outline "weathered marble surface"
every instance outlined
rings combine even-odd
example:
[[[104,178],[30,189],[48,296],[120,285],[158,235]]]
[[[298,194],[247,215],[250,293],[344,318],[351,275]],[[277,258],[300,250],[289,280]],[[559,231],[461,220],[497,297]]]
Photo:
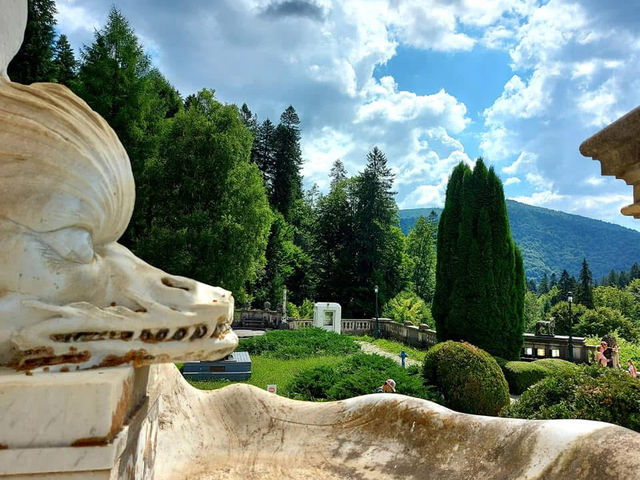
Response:
[[[172,276],[143,262],[117,242],[130,221],[135,199],[134,181],[128,157],[116,135],[103,119],[64,86],[53,84],[20,85],[9,81],[5,68],[20,45],[26,21],[26,0],[3,0],[0,21],[0,127],[0,364],[20,370],[62,370],[124,364],[142,365],[161,362],[220,358],[231,352],[237,344],[237,338],[230,329],[233,313],[233,299],[230,292],[181,277]]]
[[[570,420],[534,421],[477,416],[457,413],[431,402],[393,394],[374,394],[333,403],[316,403],[292,401],[247,385],[238,384],[215,391],[199,391],[187,384],[173,366],[155,366],[163,379],[156,470],[156,480],[199,479],[275,479],[279,480],[308,478],[331,479],[404,479],[481,480],[614,478],[620,480],[639,479],[640,457],[629,453],[640,451],[640,434],[620,427],[598,422]]]
[[[75,479],[134,480],[153,480],[158,422],[158,386],[161,382],[149,368],[120,367],[73,373],[41,373],[28,376],[3,368],[0,373],[0,479],[69,480]]]

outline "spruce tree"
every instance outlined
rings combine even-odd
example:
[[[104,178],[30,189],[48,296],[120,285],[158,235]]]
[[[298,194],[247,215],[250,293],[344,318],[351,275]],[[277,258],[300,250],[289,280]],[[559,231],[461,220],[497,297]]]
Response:
[[[54,75],[57,82],[66,86],[71,86],[77,75],[77,62],[73,51],[65,34],[61,34],[54,47],[53,68]]]
[[[79,69],[76,93],[106,120],[115,131],[130,157],[134,178],[138,178],[142,171],[146,154],[142,149],[145,133],[145,119],[151,106],[151,97],[148,93],[148,77],[151,72],[151,63],[128,21],[116,8],[112,6],[106,26],[94,33],[95,39],[92,45],[83,49],[81,53],[82,61]]]
[[[629,277],[630,281],[640,277],[640,266],[636,261],[632,266],[629,272]]]
[[[347,172],[345,167],[343,163],[340,159],[337,159],[332,166],[330,173],[331,185],[332,187],[339,182],[344,181],[347,177]]]
[[[549,283],[549,279],[547,273],[545,273],[542,278],[538,287],[538,293],[543,294],[544,294],[548,293],[550,288]]]
[[[289,221],[290,213],[296,201],[302,197],[302,178],[300,172],[302,164],[302,157],[300,143],[300,120],[294,108],[290,105],[282,114],[275,133],[275,148],[271,184],[271,204],[277,210]]]
[[[254,147],[252,150],[252,159],[262,173],[265,187],[270,198],[271,196],[275,162],[275,155],[276,127],[268,118],[258,127],[256,136],[254,140]]]
[[[579,277],[579,283],[576,297],[576,301],[589,309],[594,309],[592,275],[585,257],[584,257]]]
[[[550,288],[556,287],[558,283],[556,273],[554,272],[553,271],[550,277]]]
[[[54,69],[52,59],[55,35],[54,31],[56,8],[54,0],[28,0],[28,18],[23,42],[19,51],[8,66],[8,74],[12,81],[24,84],[30,84],[36,82],[51,82],[54,78]]]
[[[437,247],[436,287],[432,310],[440,341],[450,339],[468,341],[498,356],[509,359],[518,358],[523,341],[525,281],[522,257],[511,236],[502,183],[492,169],[488,170],[480,158],[472,170],[462,162],[453,170],[447,189],[445,204],[439,223]]]
[[[570,292],[575,294],[574,286],[574,282],[573,282],[571,277],[566,269],[562,273],[558,282],[560,301],[566,301],[568,297]]]

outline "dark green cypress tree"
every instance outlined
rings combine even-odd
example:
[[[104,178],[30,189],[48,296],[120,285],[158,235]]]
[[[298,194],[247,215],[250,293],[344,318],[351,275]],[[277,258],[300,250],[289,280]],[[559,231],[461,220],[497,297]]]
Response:
[[[436,281],[436,289],[432,310],[436,325],[439,339],[466,340],[498,356],[505,358],[518,358],[523,341],[525,277],[520,251],[512,240],[502,185],[493,169],[488,170],[480,158],[473,171],[462,162],[454,169],[447,188],[447,195],[438,230]]]
[[[54,31],[56,8],[54,0],[28,0],[28,18],[23,42],[19,51],[8,66],[8,74],[12,81],[24,84],[30,84],[36,82],[51,82],[54,78],[54,71],[52,59],[55,35]]]
[[[302,157],[300,143],[300,120],[294,108],[290,105],[282,114],[275,133],[275,148],[272,175],[271,203],[274,208],[282,213],[286,220],[290,220],[290,213],[296,201],[302,197],[302,178],[300,172],[302,164]]]
[[[71,86],[77,75],[77,62],[73,51],[65,34],[61,34],[57,41],[54,48],[53,69],[54,75],[57,82],[66,86]]]
[[[589,309],[593,309],[594,307],[592,278],[592,274],[587,263],[586,258],[584,258],[579,277],[579,283],[576,297],[576,301]]]

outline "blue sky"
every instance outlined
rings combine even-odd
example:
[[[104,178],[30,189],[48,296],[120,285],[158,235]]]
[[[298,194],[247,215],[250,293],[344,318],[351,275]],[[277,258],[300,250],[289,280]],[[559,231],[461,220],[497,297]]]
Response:
[[[632,202],[632,190],[621,181],[600,176],[599,164],[578,154],[579,143],[640,103],[640,1],[634,0],[420,0],[126,0],[58,0],[58,30],[67,34],[76,49],[92,41],[93,31],[103,25],[112,4],[126,15],[159,69],[185,95],[205,87],[214,88],[220,101],[241,104],[245,101],[261,120],[274,119],[291,103],[301,117],[305,183],[326,190],[332,162],[340,157],[353,175],[363,168],[366,154],[375,144],[385,152],[396,175],[397,200],[401,208],[441,206],[449,173],[455,164],[482,156],[503,179],[506,196],[530,204],[588,216],[640,229],[640,223],[619,214],[620,208]]]

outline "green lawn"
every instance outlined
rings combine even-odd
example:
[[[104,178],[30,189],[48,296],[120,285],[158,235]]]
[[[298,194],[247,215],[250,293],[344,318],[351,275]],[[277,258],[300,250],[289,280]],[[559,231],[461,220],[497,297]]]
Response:
[[[285,396],[288,392],[288,386],[291,380],[296,374],[302,370],[308,369],[323,365],[334,366],[344,360],[345,356],[317,356],[298,359],[286,359],[269,358],[259,355],[251,356],[252,366],[252,375],[248,380],[241,382],[219,381],[191,381],[190,383],[198,389],[207,390],[214,390],[235,383],[247,383],[263,389],[269,384],[276,384],[278,387],[278,394]]]
[[[397,355],[399,355],[404,350],[409,359],[416,360],[422,363],[426,354],[426,350],[420,350],[401,343],[396,341],[385,339],[376,339],[370,336],[350,336],[357,341],[362,341],[374,344],[384,351]]]

